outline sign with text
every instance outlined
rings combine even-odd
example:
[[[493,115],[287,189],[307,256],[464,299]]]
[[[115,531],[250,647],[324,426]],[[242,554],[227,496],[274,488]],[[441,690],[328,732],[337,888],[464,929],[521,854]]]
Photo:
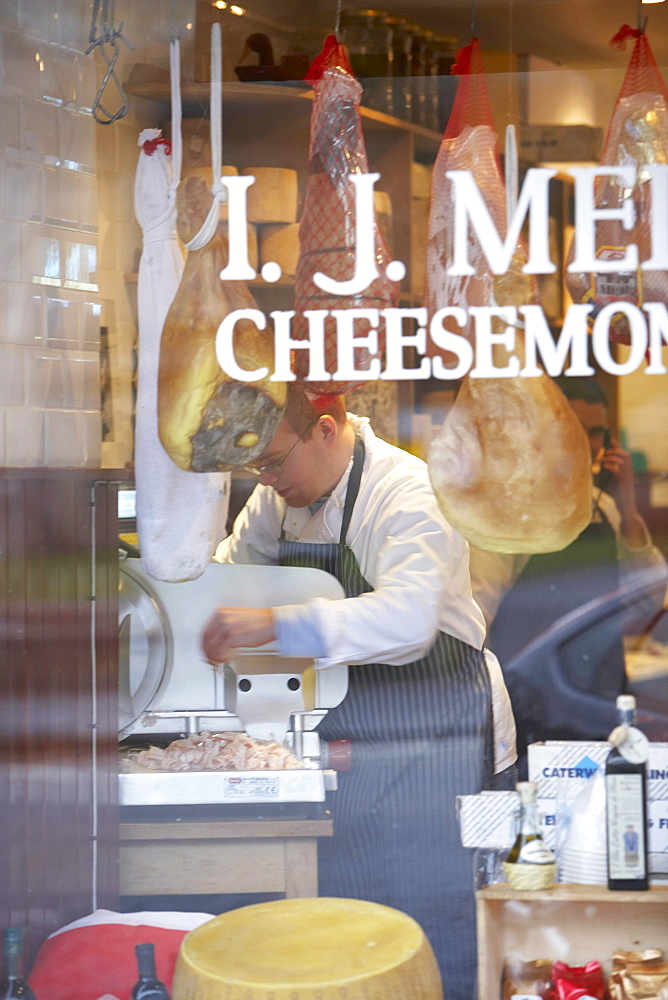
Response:
[[[216,334],[216,355],[221,368],[236,381],[295,381],[290,362],[295,351],[308,352],[308,381],[459,379],[468,373],[472,377],[538,377],[543,369],[550,375],[586,376],[595,373],[588,361],[589,337],[594,358],[602,370],[613,375],[630,374],[646,360],[645,374],[666,374],[661,349],[668,344],[668,313],[665,302],[643,302],[641,294],[625,295],[630,286],[642,290],[642,277],[654,271],[668,272],[668,164],[645,164],[639,177],[635,165],[574,167],[568,171],[574,179],[575,233],[569,272],[591,274],[609,293],[595,302],[570,304],[556,339],[539,304],[469,306],[454,304],[429,315],[426,308],[354,308],[305,310],[309,336],[301,340],[291,336],[295,310],[275,310],[266,315],[259,309],[237,309],[226,316]],[[470,260],[473,238],[493,275],[507,274],[526,223],[528,256],[522,270],[527,276],[556,273],[558,265],[551,259],[549,241],[549,184],[557,172],[547,167],[528,170],[504,239],[500,235],[471,172],[453,169],[445,174],[452,187],[453,209],[452,259],[446,273],[463,278],[476,272]],[[351,277],[340,281],[321,271],[312,276],[317,287],[329,295],[360,296],[379,275],[375,246],[374,188],[379,173],[349,175],[354,191],[354,269]],[[221,177],[229,195],[229,263],[220,273],[221,280],[252,280],[258,277],[249,260],[246,194],[253,177]],[[637,244],[600,248],[596,224],[613,220],[628,232],[638,223],[632,193],[639,183],[651,185],[651,209],[647,221],[650,237],[650,255],[641,260]],[[239,366],[234,351],[235,326],[243,318],[264,331],[272,321],[275,353],[273,374],[263,367],[250,371]],[[621,361],[612,356],[610,330],[613,317],[625,316],[629,334],[628,356]],[[626,194],[615,207],[596,206],[596,179],[612,177]],[[325,369],[325,320],[335,321],[337,340],[337,369],[333,373]],[[260,272],[262,280],[272,284],[282,276],[277,262],[266,262]],[[395,260],[387,264],[386,276],[399,283],[407,271],[403,261]],[[373,357],[367,368],[356,368],[355,350],[362,347]],[[453,357],[453,367],[446,367],[439,356],[432,357],[428,342]],[[509,358],[504,367],[494,363],[494,347],[505,347]],[[379,327],[383,323],[385,336],[384,362],[379,358]],[[517,331],[521,329],[524,346],[521,359],[515,355]],[[415,365],[407,367],[407,347],[414,348]],[[471,324],[473,338],[459,332]],[[364,320],[363,333],[356,322]]]

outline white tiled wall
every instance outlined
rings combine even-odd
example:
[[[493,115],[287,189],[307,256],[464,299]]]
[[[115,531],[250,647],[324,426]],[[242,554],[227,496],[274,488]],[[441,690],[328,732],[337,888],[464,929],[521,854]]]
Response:
[[[106,67],[99,49],[87,54],[94,6],[91,0],[0,0],[0,464],[19,466],[121,466],[132,459],[132,391],[136,338],[136,287],[124,277],[137,268],[142,236],[134,218],[133,189],[139,131],[159,123],[160,107],[149,101],[133,100],[128,115],[108,126],[97,123],[90,112]],[[192,57],[188,23],[194,24],[194,0],[154,0],[149,5],[118,1],[115,6],[116,23],[135,50],[119,42],[118,79],[124,84],[135,60],[168,66],[169,33],[181,33],[183,61]],[[107,325],[112,359],[112,426],[109,441],[101,442],[100,387],[100,325]],[[104,96],[104,105],[115,112],[123,100],[112,84]]]

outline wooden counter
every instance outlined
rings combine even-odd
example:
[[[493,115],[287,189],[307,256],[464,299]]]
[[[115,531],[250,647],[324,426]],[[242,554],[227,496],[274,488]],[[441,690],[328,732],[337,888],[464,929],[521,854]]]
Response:
[[[165,821],[120,823],[120,895],[224,894],[229,893],[282,893],[287,897],[312,897],[318,895],[317,838],[333,835],[333,821],[329,819],[296,820],[292,819],[232,820],[215,821]]]

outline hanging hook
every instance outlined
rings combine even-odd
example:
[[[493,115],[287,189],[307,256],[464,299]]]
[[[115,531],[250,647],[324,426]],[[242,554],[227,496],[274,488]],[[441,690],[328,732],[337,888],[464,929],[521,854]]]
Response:
[[[124,42],[133,51],[134,47],[122,34],[123,22],[117,31],[114,27],[114,8],[115,0],[95,0],[89,38],[90,43],[84,54],[88,54],[99,46],[103,58],[108,66],[92,106],[92,115],[99,124],[110,124],[126,115],[130,105],[115,71],[115,65],[119,55],[119,40]],[[106,109],[102,103],[102,96],[110,80],[114,82],[122,102],[120,109],[114,115]],[[113,51],[111,55],[105,50],[105,46],[110,46]],[[99,35],[97,34],[99,18]],[[100,8],[103,14],[100,19]]]
[[[637,7],[637,29],[640,34],[644,34],[646,30],[648,18],[647,15],[643,14],[642,0],[638,0]]]
[[[477,3],[473,0],[471,7],[471,38],[472,40],[477,38],[478,31],[477,20]]]
[[[342,0],[337,0],[336,13],[334,31],[338,41],[339,37],[340,24],[341,10],[341,6]]]

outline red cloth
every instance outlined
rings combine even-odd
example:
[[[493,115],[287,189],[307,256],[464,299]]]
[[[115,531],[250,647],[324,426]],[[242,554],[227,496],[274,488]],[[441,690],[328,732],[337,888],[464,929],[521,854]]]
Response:
[[[169,929],[144,924],[99,923],[65,930],[47,939],[40,949],[28,982],[40,1000],[96,1000],[106,993],[127,1000],[138,977],[135,949],[137,943],[150,942],[154,944],[157,976],[170,991],[175,966],[181,942],[187,930]]]

